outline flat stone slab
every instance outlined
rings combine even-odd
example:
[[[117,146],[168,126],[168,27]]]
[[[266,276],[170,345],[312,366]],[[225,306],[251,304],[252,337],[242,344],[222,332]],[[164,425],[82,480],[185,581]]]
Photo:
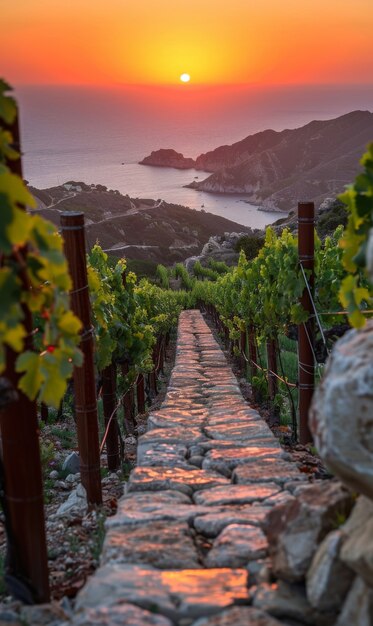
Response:
[[[262,611],[253,607],[236,606],[228,609],[216,615],[206,618],[202,618],[193,623],[192,626],[282,626],[281,622]]]
[[[177,467],[188,470],[191,467],[185,458],[187,453],[187,447],[182,444],[156,444],[154,447],[146,451],[147,452],[142,451],[141,459],[138,458],[138,462],[143,466],[151,467],[156,466]]]
[[[128,492],[141,491],[155,491],[173,489],[184,493],[190,495],[195,491],[203,490],[219,485],[228,485],[228,480],[217,473],[194,468],[190,470],[186,470],[178,468],[152,467],[136,467],[132,472],[129,480],[128,487]]]
[[[164,428],[170,429],[176,426],[193,426],[200,427],[204,417],[207,417],[209,411],[200,409],[198,413],[192,413],[191,411],[173,410],[162,409],[158,412],[150,414],[147,421],[147,427],[148,431],[154,431],[155,429]]]
[[[150,509],[157,504],[176,506],[183,504],[192,504],[192,500],[188,495],[172,490],[164,490],[159,492],[147,491],[136,493],[127,493],[120,498],[118,502],[118,511],[121,507],[126,508],[133,506],[146,506]]]
[[[197,504],[208,506],[218,506],[230,504],[247,504],[264,501],[268,498],[275,495],[280,492],[280,487],[273,483],[262,483],[264,484],[246,485],[238,485],[220,486],[198,492],[194,494],[194,499]]]
[[[176,426],[184,426],[189,423],[194,426],[199,426],[202,410],[195,414],[190,411],[179,409],[160,408],[157,412],[150,413],[148,417],[147,424],[148,431],[160,428],[172,428]],[[204,413],[207,415],[209,411],[205,410]]]
[[[160,571],[139,566],[133,565],[112,564],[99,568],[89,580],[87,584],[79,594],[76,601],[76,609],[79,610],[99,607],[103,605],[110,607],[119,603],[130,602],[140,607],[165,616],[175,621],[184,617],[195,618],[215,614],[232,604],[248,602],[247,570],[241,569],[172,570]]]
[[[293,481],[304,481],[304,475],[298,470],[297,466],[293,463],[281,461],[277,461],[262,459],[259,464],[253,464],[251,463],[238,466],[233,472],[232,481],[238,484],[249,484],[259,482],[273,482],[280,485]]]
[[[107,529],[123,525],[128,528],[159,521],[186,521],[190,526],[197,515],[201,516],[211,512],[211,507],[206,507],[193,505],[189,497],[185,494],[175,490],[161,491],[132,492],[124,496],[119,500],[117,512],[115,516],[107,518],[105,525]]]
[[[105,606],[98,608],[85,610],[84,612],[75,616],[73,620],[68,622],[69,626],[162,626],[173,626],[171,621],[163,616],[141,609],[133,604],[123,603],[110,607]]]
[[[158,428],[149,431],[140,437],[138,441],[137,456],[139,461],[147,451],[152,449],[158,444],[169,444],[191,445],[197,443],[206,439],[206,436],[201,432],[200,428],[192,427],[186,425],[182,426],[175,426],[171,428]]]
[[[109,529],[104,542],[100,563],[105,564],[116,562],[121,562],[129,564],[143,564],[160,569],[181,569],[200,568],[197,550],[193,541],[189,525],[185,522],[156,521],[134,528],[129,532],[127,526],[115,527]]]
[[[267,555],[268,545],[267,539],[261,529],[255,526],[235,524],[231,524],[225,528],[215,540],[212,547],[205,560],[206,567],[246,567],[249,561],[257,560],[263,558]]]
[[[259,465],[263,459],[281,459],[285,453],[280,447],[273,447],[269,446],[263,447],[250,446],[245,448],[240,447],[223,449],[214,449],[207,452],[202,464],[203,469],[219,472],[230,478],[232,472],[238,465],[250,463]]]
[[[225,506],[222,511],[216,511],[195,517],[193,524],[197,532],[207,537],[215,537],[221,533],[223,529],[232,524],[247,524],[255,526],[261,526],[268,514],[268,508],[263,506],[247,504],[248,505]]]
[[[293,501],[296,499],[295,498],[290,492],[285,490],[278,493],[266,499],[263,503],[264,506],[269,506],[273,507],[288,502]]]
[[[213,439],[209,439],[198,443],[199,448],[205,452],[215,449],[216,450],[222,450],[226,448],[244,448],[265,447],[269,447],[278,449],[282,449],[281,448],[277,440],[272,437],[261,438],[259,439],[247,440],[239,441],[241,440],[229,439],[227,436],[227,439],[221,439],[217,440]]]
[[[206,426],[204,430],[208,437],[214,439],[236,439],[240,440],[247,439],[257,439],[265,437],[274,438],[269,428],[262,420],[259,423],[257,420],[253,421],[247,421],[244,417],[237,425],[237,420],[233,423],[230,424],[224,421],[219,424]]]

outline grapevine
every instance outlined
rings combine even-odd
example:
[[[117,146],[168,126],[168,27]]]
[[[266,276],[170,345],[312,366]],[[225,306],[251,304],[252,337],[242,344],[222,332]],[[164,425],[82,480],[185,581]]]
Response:
[[[361,162],[365,171],[357,177],[354,183],[339,197],[347,206],[349,213],[348,223],[343,237],[341,241],[341,246],[343,250],[343,263],[348,275],[343,279],[340,291],[340,299],[343,305],[347,309],[349,320],[352,326],[359,328],[365,325],[365,317],[360,308],[372,307],[373,301],[373,284],[368,282],[367,269],[367,251],[369,234],[373,226],[373,143],[368,146],[368,150],[362,157]]]
[[[2,252],[0,272],[0,286],[2,294],[0,306],[0,373],[5,372],[8,348],[16,354],[16,370],[20,375],[18,386],[32,401],[38,397],[44,403],[57,407],[66,390],[67,382],[71,376],[74,365],[82,365],[82,355],[78,348],[81,323],[69,308],[69,292],[71,284],[62,247],[62,240],[54,226],[39,216],[26,213],[21,206],[35,207],[35,202],[21,178],[13,173],[7,163],[19,159],[19,153],[12,147],[13,139],[11,132],[5,127],[13,124],[17,115],[16,102],[8,94],[11,88],[4,81],[0,81],[0,200],[1,205],[0,226],[0,240]],[[30,314],[38,321],[35,331],[37,349],[30,348],[30,338],[25,327],[25,320]]]

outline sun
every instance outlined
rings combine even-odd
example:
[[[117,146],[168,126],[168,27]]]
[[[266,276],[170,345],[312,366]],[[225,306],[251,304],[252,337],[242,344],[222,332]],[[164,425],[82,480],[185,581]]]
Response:
[[[185,83],[189,82],[191,78],[189,74],[188,73],[184,73],[180,75],[180,81],[181,81]]]

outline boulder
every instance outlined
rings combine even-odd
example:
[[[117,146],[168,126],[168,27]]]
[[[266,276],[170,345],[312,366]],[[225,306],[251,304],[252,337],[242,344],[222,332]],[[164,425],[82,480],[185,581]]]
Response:
[[[357,577],[351,588],[341,612],[334,626],[373,626],[373,590],[367,587],[363,580],[361,578]]]
[[[330,610],[339,610],[352,583],[355,576],[354,572],[341,561],[340,556],[340,550],[344,537],[344,533],[340,530],[335,530],[327,535],[319,547],[314,557],[310,568],[307,573],[306,582],[307,597],[311,605],[321,611]]]
[[[329,613],[316,611],[309,603],[303,586],[298,584],[289,584],[283,581],[279,581],[278,584],[261,583],[253,592],[253,606],[262,610],[282,620],[296,620],[303,624],[308,624],[311,626],[330,626],[334,625],[335,619],[335,613]]]
[[[225,262],[228,265],[236,264],[238,259],[239,254],[235,250],[235,246],[238,240],[244,236],[247,236],[247,232],[234,233],[225,232],[223,236],[211,236],[207,242],[203,247],[200,255],[190,257],[184,261],[184,263],[189,273],[193,271],[194,264],[198,261],[204,266],[208,266],[209,259],[212,259]]]
[[[348,535],[342,547],[341,554],[341,558],[344,563],[355,572],[369,585],[373,587],[373,502],[367,498],[361,496],[358,500],[349,519],[343,528],[344,532]]]
[[[75,452],[71,452],[66,458],[63,463],[62,468],[63,471],[68,471],[70,475],[71,474],[75,474],[80,472],[80,461],[79,454]]]
[[[292,582],[302,580],[308,569],[318,545],[335,526],[341,517],[346,517],[353,505],[352,495],[337,481],[329,481],[314,485],[302,491],[298,497],[275,507],[270,511],[264,523],[264,527],[267,537],[275,575],[282,579]]]
[[[82,484],[79,484],[76,489],[71,492],[67,500],[61,504],[56,513],[56,516],[61,517],[73,515],[84,515],[87,511],[88,506],[87,503],[87,498],[86,491]]]
[[[350,330],[336,343],[327,364],[324,377],[316,390],[310,412],[310,427],[315,439],[315,444],[321,457],[330,470],[351,488],[373,499],[373,323],[371,319],[362,330]]]

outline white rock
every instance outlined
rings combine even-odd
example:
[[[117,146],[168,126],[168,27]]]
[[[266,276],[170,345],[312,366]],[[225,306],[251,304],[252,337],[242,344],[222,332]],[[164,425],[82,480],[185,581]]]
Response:
[[[61,504],[56,513],[56,516],[60,517],[72,515],[72,514],[79,515],[84,515],[88,509],[86,491],[82,484],[79,484],[76,489],[71,492],[67,500]]]
[[[69,473],[74,474],[79,473],[80,469],[80,460],[79,456],[76,452],[72,452],[72,453],[68,455],[63,464],[62,469],[65,471],[69,471]]]
[[[65,478],[65,482],[68,484],[72,484],[76,483],[79,479],[79,476],[76,474],[70,474]]]

